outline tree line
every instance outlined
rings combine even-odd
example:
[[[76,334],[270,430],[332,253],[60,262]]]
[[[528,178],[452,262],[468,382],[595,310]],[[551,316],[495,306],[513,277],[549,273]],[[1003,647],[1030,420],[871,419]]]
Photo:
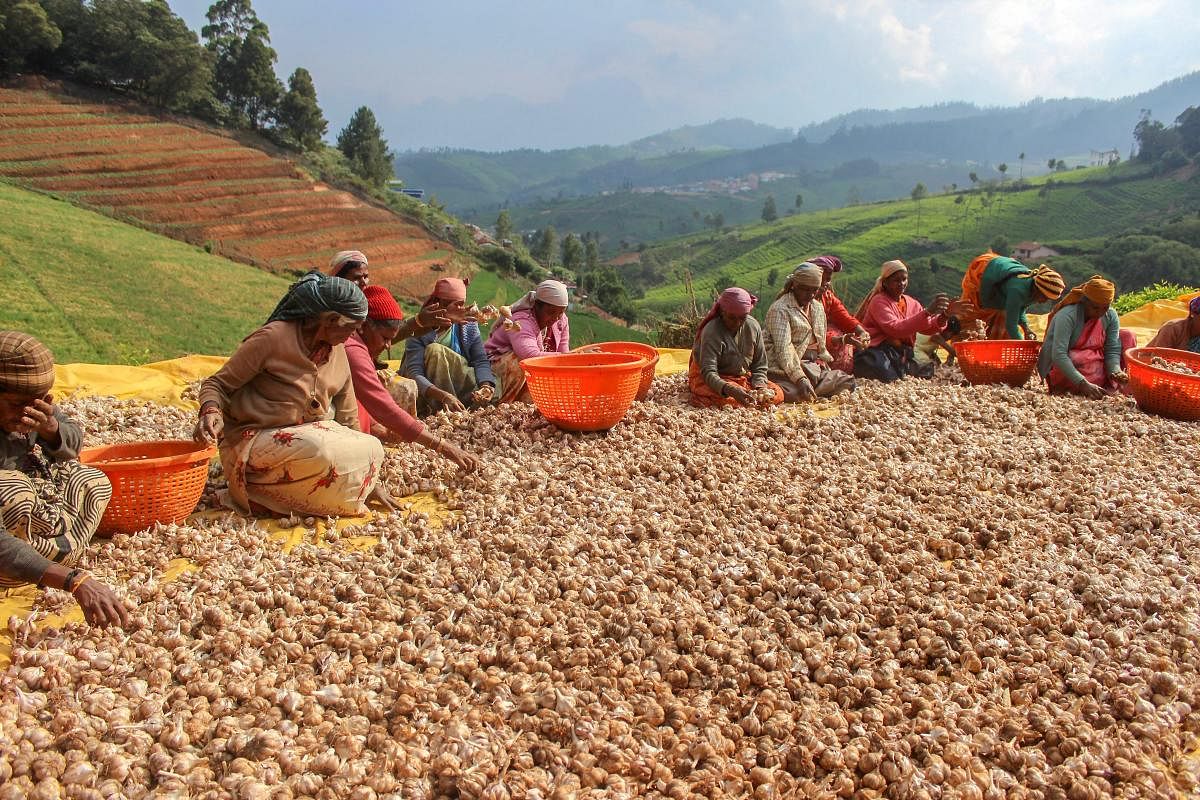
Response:
[[[275,73],[277,54],[271,46],[268,26],[256,15],[250,0],[217,0],[209,8],[199,37],[163,0],[0,0],[0,77],[29,72],[61,77],[128,95],[158,109],[192,115],[225,126],[258,132],[280,145],[301,151],[320,151],[329,126],[318,103],[311,73],[303,67],[296,68],[284,84]],[[372,110],[362,105],[338,135],[337,144],[353,172],[377,188],[393,177],[393,158]]]

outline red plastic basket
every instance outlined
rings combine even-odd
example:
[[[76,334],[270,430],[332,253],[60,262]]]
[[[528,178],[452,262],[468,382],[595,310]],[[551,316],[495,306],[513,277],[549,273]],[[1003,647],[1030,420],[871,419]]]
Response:
[[[971,384],[994,384],[1001,383],[1020,388],[1025,385],[1036,369],[1041,342],[1029,340],[964,340],[953,343],[962,373]]]
[[[97,532],[102,535],[140,531],[156,523],[174,523],[183,520],[195,509],[206,483],[210,462],[217,451],[215,447],[198,444],[187,439],[101,446],[83,449],[79,460],[104,472],[112,482],[113,494]]]
[[[659,360],[659,353],[654,347],[640,342],[618,341],[613,341],[584,346],[580,348],[576,348],[573,352],[586,348],[606,353],[618,353],[632,355],[649,359],[649,363],[642,370],[641,382],[635,400],[644,400],[648,394],[654,379],[656,366]]]
[[[1130,380],[1130,389],[1139,407],[1148,412],[1179,420],[1190,421],[1200,420],[1200,377],[1182,374],[1154,366],[1150,362],[1155,355],[1168,362],[1182,365],[1194,370],[1200,370],[1200,354],[1167,348],[1145,347],[1126,350],[1126,367]]]
[[[521,361],[530,394],[537,408],[546,419],[561,428],[574,431],[593,431],[610,429],[621,420],[632,403],[640,385],[646,361],[644,357],[618,353],[562,353],[529,358]]]

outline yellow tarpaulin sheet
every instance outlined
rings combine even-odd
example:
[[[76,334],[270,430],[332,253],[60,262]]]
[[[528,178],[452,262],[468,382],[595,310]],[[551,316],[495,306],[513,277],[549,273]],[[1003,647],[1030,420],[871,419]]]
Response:
[[[1159,300],[1148,303],[1120,317],[1121,328],[1134,332],[1139,346],[1146,346],[1162,325],[1167,322],[1187,316],[1187,303],[1199,293],[1189,293],[1172,300]],[[1044,339],[1047,315],[1029,315],[1030,326],[1039,337]]]
[[[657,348],[659,355],[659,361],[655,369],[655,376],[668,376],[687,371],[691,351],[687,349],[663,348]]]
[[[189,356],[171,360],[157,362],[138,367],[118,365],[80,364],[55,365],[55,397],[76,396],[112,396],[121,399],[135,399],[185,408],[196,409],[196,401],[182,399],[182,393],[190,383],[213,374],[225,362],[226,358],[211,356]]]

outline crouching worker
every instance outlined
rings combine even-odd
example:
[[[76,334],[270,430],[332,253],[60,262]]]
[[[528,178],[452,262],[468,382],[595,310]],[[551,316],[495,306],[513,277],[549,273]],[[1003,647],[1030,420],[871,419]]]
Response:
[[[1031,269],[1018,261],[989,251],[973,260],[964,274],[960,304],[964,309],[959,315],[963,326],[969,326],[978,320],[987,328],[987,339],[1037,339],[1030,326],[1026,310],[1033,304],[1056,301],[1066,287],[1061,275],[1046,265]]]
[[[1136,338],[1131,331],[1121,330],[1117,313],[1110,307],[1115,295],[1114,284],[1098,275],[1071,290],[1050,312],[1044,344],[1039,354],[1038,369],[1052,393],[1075,393],[1091,399],[1098,399],[1110,394],[1127,391],[1128,377],[1124,371],[1124,351],[1136,346]]]
[[[468,406],[486,405],[494,399],[496,382],[477,321],[467,317],[467,283],[460,278],[442,278],[437,281],[431,296],[424,302],[423,309],[435,309],[443,313],[448,324],[406,340],[403,373],[417,383],[419,400],[418,407],[422,413],[429,413],[443,408],[454,411],[464,410]]]
[[[761,326],[750,314],[758,299],[743,289],[734,287],[724,290],[699,325],[690,359],[688,378],[692,405],[699,407],[776,405],[784,401],[784,394],[779,386],[769,381],[765,344]]]
[[[796,268],[767,312],[766,319],[765,346],[769,368],[768,377],[780,387],[787,402],[807,402],[855,389],[855,380],[850,374],[829,367],[832,357],[826,346],[826,318],[823,304],[818,298],[823,285],[823,269],[810,261]]]
[[[114,591],[78,569],[73,569],[95,532],[111,497],[111,484],[102,472],[77,461],[83,438],[81,428],[61,412],[48,395],[54,383],[54,365],[52,353],[35,337],[16,331],[0,331],[0,426],[8,435],[0,439],[0,516],[5,530],[0,533],[0,590],[31,583],[70,591],[79,603],[89,624],[127,626],[128,615]]]
[[[390,346],[400,327],[402,314],[400,307],[386,287],[371,284],[364,291],[368,305],[367,319],[360,332],[350,337],[345,346],[358,406],[359,426],[362,431],[372,433],[388,443],[414,442],[450,460],[463,470],[472,471],[478,466],[478,459],[447,440],[432,435],[422,423],[400,407],[380,376],[377,361],[384,349]]]
[[[380,440],[359,430],[358,410],[345,344],[367,317],[367,299],[357,285],[338,277],[330,278],[314,271],[294,283],[263,326],[249,335],[220,370],[202,383],[199,398],[201,404],[194,438],[218,443],[228,487],[221,500],[242,513],[308,514],[322,516],[365,514],[367,499],[374,494],[387,503],[386,491],[376,491],[384,453]]]

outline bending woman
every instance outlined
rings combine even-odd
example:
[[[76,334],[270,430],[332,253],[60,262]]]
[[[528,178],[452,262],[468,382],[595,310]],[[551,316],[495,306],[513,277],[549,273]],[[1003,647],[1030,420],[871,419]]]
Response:
[[[525,376],[519,362],[526,358],[548,354],[569,352],[569,324],[565,313],[569,302],[567,287],[557,280],[546,280],[511,306],[512,321],[520,325],[520,329],[511,331],[500,325],[494,326],[484,347],[499,385],[500,403],[517,401],[530,402]]]
[[[817,298],[822,286],[823,272],[821,267],[811,262],[804,262],[794,271],[766,314],[765,348],[769,367],[768,377],[781,388],[786,402],[810,401],[855,388],[854,377],[829,366],[832,358],[826,346],[826,319],[823,305]]]
[[[1031,305],[1057,300],[1066,286],[1060,274],[1044,264],[1032,270],[1017,260],[989,251],[973,260],[963,276],[961,301],[964,311],[958,315],[964,326],[981,320],[987,328],[987,339],[1037,339],[1029,325],[1027,310]]]
[[[1116,295],[1113,283],[1097,275],[1073,289],[1050,311],[1044,344],[1039,354],[1038,369],[1052,393],[1075,393],[1091,399],[1098,399],[1110,394],[1127,391],[1128,376],[1124,372],[1124,351],[1136,346],[1136,338],[1131,331],[1121,330],[1118,317],[1111,304]]]
[[[128,624],[128,615],[113,590],[73,566],[89,545],[113,492],[105,473],[77,461],[83,439],[82,429],[53,403],[50,394],[55,379],[53,354],[37,339],[20,331],[0,331],[0,428],[8,434],[0,438],[0,515],[4,530],[0,531],[0,591],[30,583],[62,589],[74,595],[90,625]]]
[[[199,397],[201,404],[195,439],[219,442],[221,461],[229,485],[221,500],[242,513],[349,515],[365,513],[367,498],[375,492],[384,455],[381,441],[358,430],[358,409],[344,344],[355,332],[367,315],[367,300],[357,285],[313,271],[294,283],[263,326],[248,336],[220,370],[202,383]]]
[[[365,432],[370,432],[387,442],[414,442],[441,455],[468,472],[478,467],[478,459],[451,443],[428,432],[422,423],[400,408],[384,384],[377,369],[377,359],[393,341],[400,326],[402,313],[394,298],[384,286],[372,285],[365,290],[368,306],[367,318],[360,332],[350,336],[345,345],[358,406],[359,429]]]
[[[467,283],[460,278],[441,278],[436,283],[432,293],[423,305],[423,309],[435,309],[444,314],[450,323],[406,340],[403,373],[417,383],[420,411],[427,413],[441,409],[464,410],[467,405],[479,406],[488,404],[494,398],[496,381],[483,342],[478,323],[466,316]]]
[[[768,365],[763,334],[760,325],[750,314],[758,299],[743,289],[734,287],[723,291],[698,328],[689,364],[688,382],[691,394],[691,404],[698,407],[775,405],[784,401],[784,394],[781,388],[767,379]]]
[[[884,263],[874,287],[861,304],[856,313],[870,337],[870,346],[856,354],[854,362],[854,376],[890,382],[909,376],[928,378],[932,376],[934,365],[919,365],[914,358],[914,346],[917,333],[929,335],[939,334],[947,327],[949,302],[946,295],[939,293],[928,311],[913,297],[904,293],[908,284],[908,269],[902,261],[894,260]]]

